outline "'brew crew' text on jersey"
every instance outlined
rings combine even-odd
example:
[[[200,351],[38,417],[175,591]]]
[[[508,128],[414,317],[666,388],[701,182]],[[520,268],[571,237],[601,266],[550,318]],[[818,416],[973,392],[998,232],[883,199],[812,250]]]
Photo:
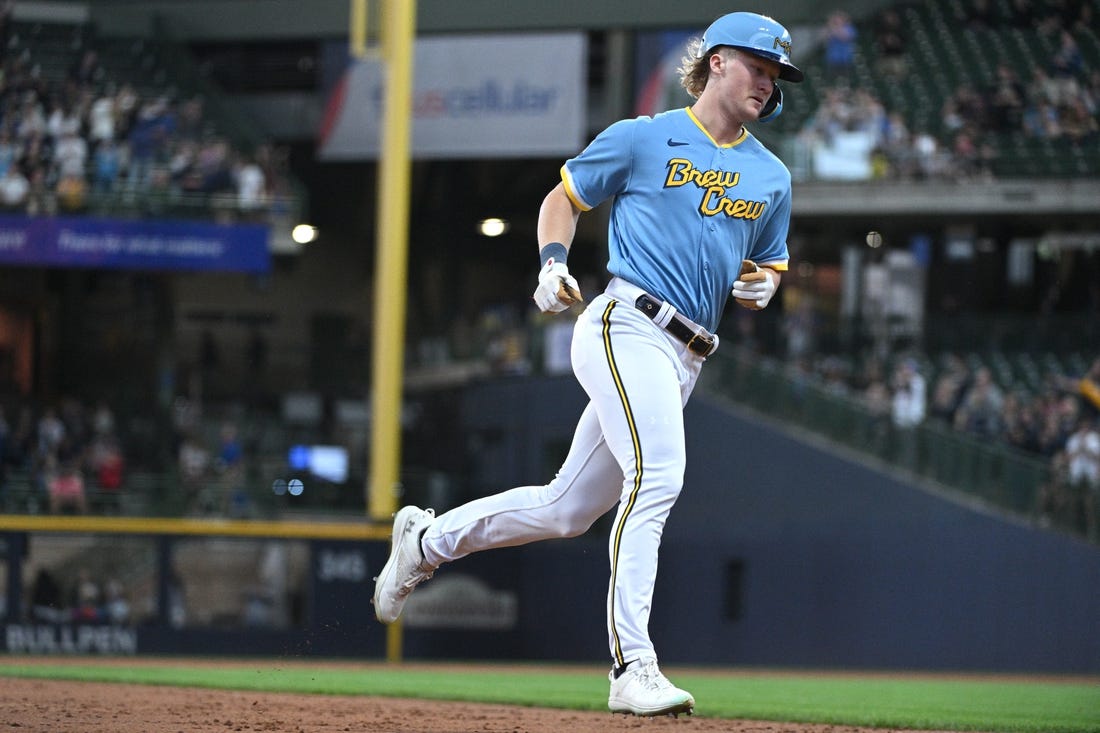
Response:
[[[743,258],[784,271],[789,257],[786,243],[791,206],[790,173],[784,164],[745,129],[737,141],[720,146],[688,108],[617,122],[600,134],[577,156],[565,162],[561,174],[568,195],[579,210],[587,211],[614,195],[614,214],[608,236],[609,272],[674,305],[684,316],[715,332]]]

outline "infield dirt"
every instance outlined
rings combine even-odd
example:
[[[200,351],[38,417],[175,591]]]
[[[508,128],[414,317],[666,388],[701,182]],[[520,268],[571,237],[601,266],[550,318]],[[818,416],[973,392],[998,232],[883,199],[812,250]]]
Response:
[[[613,733],[620,731],[714,733],[888,733],[888,729],[870,729],[839,726],[724,720],[694,716],[638,718],[601,712],[582,712],[510,706],[367,697],[259,693],[142,685],[6,678],[0,681],[0,729],[23,733],[188,733],[200,731],[276,731],[288,733],[366,732],[375,733]]]

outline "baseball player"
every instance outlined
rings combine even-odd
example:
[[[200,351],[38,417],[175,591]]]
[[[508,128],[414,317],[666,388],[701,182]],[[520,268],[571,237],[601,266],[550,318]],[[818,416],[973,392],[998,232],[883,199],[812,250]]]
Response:
[[[721,17],[689,45],[681,73],[683,86],[696,100],[690,107],[614,123],[561,168],[561,182],[546,196],[540,208],[537,232],[542,265],[533,299],[542,312],[561,312],[582,298],[566,261],[579,215],[614,197],[609,229],[609,285],[577,319],[571,347],[571,366],[590,399],[580,418],[568,455],[556,476],[546,485],[521,487],[472,501],[436,517],[432,510],[406,506],[395,515],[391,555],[377,578],[373,603],[380,622],[397,620],[411,591],[441,565],[482,550],[583,534],[600,517],[617,506],[609,541],[610,579],[606,610],[611,658],[609,709],[644,716],[693,712],[694,697],[674,685],[660,672],[648,625],[663,526],[682,488],[686,462],[683,410],[705,360],[719,345],[714,332],[730,293],[744,307],[762,310],[773,297],[788,263],[787,238],[791,205],[789,170],[743,126],[779,114],[783,97],[776,80],[801,81],[804,74],[790,62],[790,33],[774,19],[741,11]]]

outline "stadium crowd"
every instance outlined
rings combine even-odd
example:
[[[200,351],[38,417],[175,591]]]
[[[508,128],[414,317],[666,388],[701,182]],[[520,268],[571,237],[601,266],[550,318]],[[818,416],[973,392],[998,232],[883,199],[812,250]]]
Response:
[[[0,408],[0,509],[26,508],[31,511],[46,511],[57,514],[119,511],[118,501],[126,467],[125,450],[117,429],[113,410],[104,402],[91,407],[78,400],[66,399],[53,404],[38,405],[23,401],[15,410],[13,419],[9,422],[6,409]],[[17,476],[29,478],[29,494],[16,497],[12,479]]]
[[[881,426],[890,425],[903,436],[919,425],[931,422],[980,439],[987,444],[999,444],[1050,462],[1050,479],[1037,494],[1035,512],[1042,521],[1058,520],[1088,533],[1093,539],[1100,539],[1100,356],[1094,358],[1085,374],[1048,373],[1037,391],[999,382],[989,367],[950,352],[934,359],[917,352],[895,355],[888,363],[872,357],[859,365],[833,355],[810,355],[788,362],[789,371],[800,380],[816,383],[831,393],[858,401]],[[902,463],[912,464],[915,456],[898,456]]]
[[[1055,142],[1077,152],[1094,148],[1100,140],[1100,70],[1086,65],[1076,35],[1095,32],[1092,4],[1086,2],[1034,3],[1029,0],[1014,1],[1011,13],[1001,16],[987,0],[974,0],[967,6],[957,2],[953,7],[958,25],[976,32],[1009,28],[1038,30],[1055,48],[1046,66],[1036,65],[1029,79],[1021,79],[1014,68],[1003,60],[995,65],[994,78],[984,79],[972,69],[940,106],[939,119],[912,130],[903,109],[889,107],[854,74],[859,30],[844,11],[834,11],[820,30],[829,85],[822,93],[820,104],[801,131],[800,137],[811,145],[830,145],[842,134],[863,136],[870,159],[869,178],[911,180],[992,178],[1001,152],[997,137]],[[897,9],[889,8],[878,15],[873,28],[874,40],[869,65],[896,84],[915,71],[907,58],[908,38]]]
[[[262,214],[274,199],[287,193],[286,152],[267,143],[247,152],[235,148],[206,115],[203,96],[179,98],[168,88],[143,90],[128,82],[117,83],[101,63],[97,50],[87,46],[74,52],[72,64],[64,75],[49,75],[36,60],[34,46],[20,38],[16,28],[4,33],[6,48],[0,68],[0,207],[2,211],[42,215],[94,211],[96,202],[140,208],[152,196],[168,199],[183,194],[205,196],[218,216],[248,219]]]

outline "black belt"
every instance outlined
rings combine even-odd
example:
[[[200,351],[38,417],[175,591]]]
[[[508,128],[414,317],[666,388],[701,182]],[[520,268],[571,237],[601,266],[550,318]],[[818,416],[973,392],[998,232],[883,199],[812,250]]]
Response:
[[[664,327],[671,334],[686,345],[691,352],[703,357],[707,356],[715,349],[715,338],[704,330],[697,331],[691,326],[684,322],[679,314],[675,314]],[[651,319],[655,319],[662,306],[661,302],[646,294],[641,294],[636,301],[634,306]]]

